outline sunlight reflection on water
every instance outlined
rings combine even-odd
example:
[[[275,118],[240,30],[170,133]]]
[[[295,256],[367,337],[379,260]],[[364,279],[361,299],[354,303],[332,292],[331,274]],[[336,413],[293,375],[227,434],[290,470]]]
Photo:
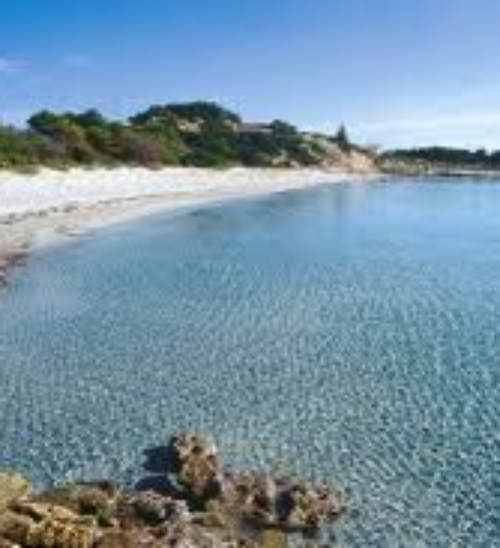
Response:
[[[192,211],[176,218],[162,215],[88,235],[67,245],[34,254],[27,269],[18,271],[0,301],[0,463],[22,469],[40,485],[68,479],[108,476],[131,483],[141,476],[141,450],[166,440],[171,432],[187,428],[211,432],[232,465],[270,468],[302,475],[349,489],[352,512],[336,532],[341,546],[492,546],[500,537],[498,510],[500,506],[500,185],[477,183],[397,183],[363,184],[325,187]]]

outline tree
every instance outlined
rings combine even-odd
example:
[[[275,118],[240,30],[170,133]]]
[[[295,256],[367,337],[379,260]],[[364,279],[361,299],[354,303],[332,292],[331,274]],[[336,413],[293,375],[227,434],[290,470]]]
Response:
[[[297,137],[298,133],[296,127],[288,123],[281,120],[275,120],[268,125],[271,130],[275,135],[283,137]]]
[[[80,126],[76,115],[70,114],[55,114],[48,111],[43,111],[36,114],[29,119],[28,123],[32,130],[41,135],[46,136],[65,148],[70,160],[77,163],[90,164],[97,162],[99,159],[99,154],[92,146],[87,139],[85,128]]]
[[[268,125],[260,124],[251,126],[244,124],[238,115],[213,102],[197,101],[192,103],[156,105],[124,121],[109,120],[95,109],[78,112],[57,113],[46,110],[35,114],[28,120],[29,130],[0,127],[0,166],[29,166],[43,165],[58,167],[76,165],[109,164],[213,166],[245,165],[250,166],[294,166],[317,165],[326,160],[325,151],[309,134],[305,134],[285,121],[275,120]],[[500,159],[483,151],[471,152],[428,149],[414,154],[447,159],[451,163],[463,157],[476,165],[500,163]],[[346,128],[342,125],[335,137],[324,137],[348,151],[351,147]]]
[[[336,134],[334,138],[334,139],[342,150],[347,150],[349,149],[351,145],[345,125],[342,124]]]

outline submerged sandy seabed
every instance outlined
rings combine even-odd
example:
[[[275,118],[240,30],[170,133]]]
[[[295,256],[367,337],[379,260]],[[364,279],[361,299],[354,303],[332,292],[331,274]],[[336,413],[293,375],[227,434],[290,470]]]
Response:
[[[186,168],[167,168],[159,170],[150,170],[141,168],[88,169],[75,169],[64,172],[42,170],[32,175],[0,172],[0,285],[4,282],[8,271],[25,258],[30,247],[60,237],[74,236],[84,230],[159,211],[223,200],[248,197],[323,184],[357,180],[361,176],[344,172],[309,169],[253,169],[237,168],[225,170]]]

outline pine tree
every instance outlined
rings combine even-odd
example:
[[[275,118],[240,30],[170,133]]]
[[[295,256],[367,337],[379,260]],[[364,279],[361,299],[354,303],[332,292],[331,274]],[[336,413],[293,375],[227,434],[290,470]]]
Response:
[[[342,124],[339,129],[335,137],[336,142],[337,142],[341,149],[345,150],[349,149],[351,144],[348,135],[346,127]]]

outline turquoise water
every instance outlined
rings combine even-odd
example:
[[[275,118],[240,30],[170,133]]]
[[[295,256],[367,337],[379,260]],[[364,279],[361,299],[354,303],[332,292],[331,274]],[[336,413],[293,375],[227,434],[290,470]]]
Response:
[[[328,186],[171,215],[164,215],[105,230],[35,254],[26,269],[17,271],[0,300],[0,463],[22,469],[40,485],[76,478],[109,476],[131,483],[141,476],[142,450],[164,442],[172,431],[189,428],[212,433],[230,465],[268,468],[340,486],[349,496],[351,513],[335,530],[339,545],[350,547],[493,547],[500,543],[500,184],[445,182],[435,184],[403,182]]]

